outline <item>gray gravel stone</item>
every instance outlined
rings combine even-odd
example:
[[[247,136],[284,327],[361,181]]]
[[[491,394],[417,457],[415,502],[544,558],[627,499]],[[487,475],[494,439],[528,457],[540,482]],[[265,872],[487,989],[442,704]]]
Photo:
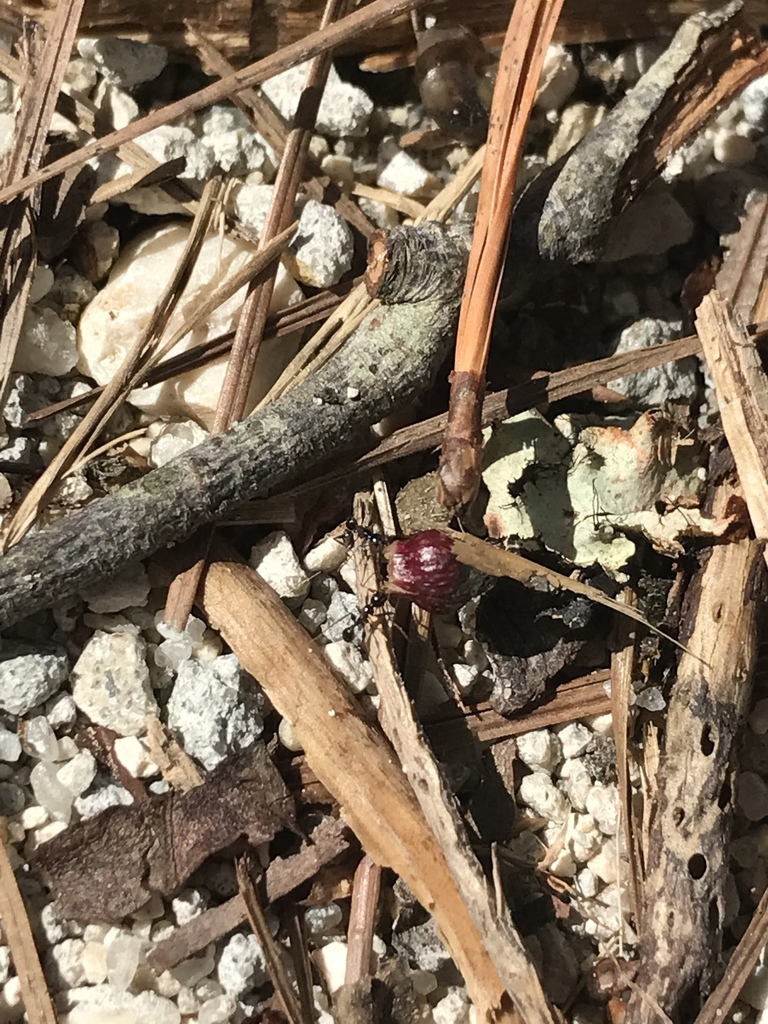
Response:
[[[146,661],[146,643],[138,636],[126,632],[106,633],[98,630],[85,647],[72,673],[72,692],[76,705],[95,723],[109,727],[122,736],[138,735],[145,730],[147,716],[158,714],[158,708],[151,689],[149,670]]]
[[[0,710],[16,715],[24,715],[55,694],[68,677],[68,661],[66,655],[56,649],[45,651],[25,645],[13,645],[7,644],[0,662]]]

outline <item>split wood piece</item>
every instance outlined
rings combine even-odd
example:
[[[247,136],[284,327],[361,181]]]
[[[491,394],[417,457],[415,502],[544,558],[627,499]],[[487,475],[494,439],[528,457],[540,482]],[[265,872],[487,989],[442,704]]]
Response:
[[[511,228],[509,273],[513,275],[526,259],[562,260],[570,263],[591,262],[611,257],[612,239],[620,240],[622,228],[615,218],[646,188],[675,147],[687,140],[754,78],[768,71],[768,53],[757,31],[745,18],[738,0],[707,13],[698,13],[684,22],[666,50],[621,102],[568,154],[544,172],[526,190],[517,207]]]
[[[325,866],[348,852],[352,844],[349,830],[343,820],[327,818],[311,833],[311,841],[295,854],[273,860],[265,872],[266,897],[270,903],[277,901],[313,878]],[[238,893],[225,903],[207,910],[179,927],[167,938],[160,941],[147,955],[147,961],[157,975],[173,967],[204,949],[208,944],[226,935],[244,922],[247,915],[243,897]]]
[[[745,324],[765,316],[766,308],[761,308],[761,296],[765,290],[765,269],[768,262],[768,194],[755,192],[747,197],[744,212],[738,214],[740,223],[736,232],[723,240],[723,246],[726,251],[722,264],[715,278],[714,285],[720,294],[728,298],[734,310]]]
[[[768,540],[768,381],[756,346],[726,300],[714,291],[705,297],[696,314],[696,327],[715,387],[723,428],[737,466],[740,484],[757,538],[764,543]]]
[[[477,211],[459,319],[447,425],[441,449],[437,488],[438,501],[454,513],[466,509],[478,492],[481,478],[482,440],[480,421],[492,327],[500,289],[515,194],[515,185],[528,126],[546,54],[564,0],[517,0],[513,8],[499,63],[490,113],[486,156],[482,172]]]
[[[28,58],[20,99],[20,109],[14,128],[14,141],[2,177],[2,185],[12,184],[14,180],[37,170],[43,157],[49,128],[76,36],[84,0],[60,0],[43,44],[44,33],[38,28],[26,36]],[[37,263],[37,241],[34,227],[40,208],[40,193],[34,196],[20,197],[0,211],[0,404],[4,404],[12,367],[29,299],[32,280]]]
[[[378,307],[318,373],[226,434],[214,437],[173,461],[21,542],[0,560],[0,628],[110,576],[128,562],[184,540],[199,527],[232,514],[240,503],[286,487],[330,458],[359,453],[373,443],[370,426],[408,403],[429,387],[446,354],[454,327],[466,254],[463,243],[435,224],[399,232],[397,246],[407,253],[413,245],[425,259],[392,261],[392,302],[404,291],[421,293],[420,300]],[[421,286],[415,278],[420,270],[429,271]],[[408,266],[407,281],[401,271]]]
[[[74,153],[54,161],[38,171],[20,178],[0,190],[0,203],[6,203],[11,199],[28,191],[37,185],[74,167],[82,166],[94,157],[105,154],[153,129],[231,97],[244,88],[254,86],[296,65],[328,51],[337,49],[344,41],[356,37],[365,28],[374,26],[398,14],[406,13],[423,0],[373,0],[365,9],[357,10],[329,26],[252,64],[181,99],[164,106],[124,127],[80,148]]]
[[[269,54],[277,47],[302,38],[319,26],[323,0],[307,0],[301,4],[272,4],[262,0],[185,0],[183,6],[149,3],[145,0],[87,0],[80,32],[88,36],[115,35],[178,49],[184,47],[184,19],[192,20],[227,56],[244,58]],[[678,0],[673,4],[665,0],[633,0],[618,5],[614,0],[567,0],[555,37],[557,42],[574,43],[653,38],[671,34],[685,17],[700,10],[710,11],[718,6],[718,0]],[[449,0],[441,5],[441,18],[464,23],[479,33],[504,32],[510,15],[507,0],[480,0],[470,6],[461,0]],[[361,53],[391,47],[412,46],[413,34],[409,19],[402,16],[353,38],[342,48],[343,52]],[[47,22],[52,14],[53,0],[3,0],[2,5],[12,14],[23,14]],[[768,21],[767,0],[745,0],[745,12],[759,23]]]
[[[0,830],[0,917],[15,970],[19,980],[21,997],[29,1024],[56,1024],[56,1017],[35,944],[29,919],[7,851],[8,836],[4,821]]]
[[[729,845],[735,798],[734,742],[749,703],[756,654],[758,617],[764,602],[765,569],[762,563],[762,544],[748,538],[716,546],[702,556],[700,567],[686,593],[680,635],[688,650],[679,658],[677,676],[669,701],[663,748],[657,778],[659,794],[646,857],[646,874],[640,966],[626,1014],[626,1024],[657,1024],[660,1010],[674,1020],[693,1020],[715,982],[722,946]],[[714,512],[723,512],[736,493],[726,482],[716,491]]]
[[[544,993],[541,981],[510,915],[503,894],[493,892],[472,848],[457,803],[425,738],[395,661],[388,628],[380,621],[368,633],[368,651],[381,701],[380,717],[383,729],[393,746],[400,765],[417,798],[424,817],[445,861],[451,884],[463,902],[475,930],[463,935],[465,951],[471,941],[479,944],[476,957],[486,951],[523,1021],[527,1024],[555,1024],[556,1019]],[[355,518],[364,525],[370,525],[370,511],[362,500],[355,503]],[[368,602],[373,594],[364,592],[360,596]]]
[[[365,720],[346,686],[336,678],[324,656],[271,589],[250,568],[234,560],[226,561],[218,551],[204,578],[199,600],[205,615],[237,655],[241,664],[259,681],[276,710],[288,720],[317,776],[340,804],[342,813],[364,848],[380,865],[392,867],[404,880],[421,904],[433,915],[451,955],[462,974],[481,1022],[518,1022],[503,984],[459,892],[443,855],[414,794],[381,733]]]

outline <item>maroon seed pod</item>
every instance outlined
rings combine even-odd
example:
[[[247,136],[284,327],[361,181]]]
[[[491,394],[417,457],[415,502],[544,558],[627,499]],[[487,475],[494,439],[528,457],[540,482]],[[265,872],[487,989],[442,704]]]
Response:
[[[444,612],[459,608],[471,598],[487,588],[488,578],[460,562],[454,554],[451,538],[437,530],[425,530],[406,539],[396,541],[383,550],[387,571],[387,590],[405,596],[425,610],[433,612]]]

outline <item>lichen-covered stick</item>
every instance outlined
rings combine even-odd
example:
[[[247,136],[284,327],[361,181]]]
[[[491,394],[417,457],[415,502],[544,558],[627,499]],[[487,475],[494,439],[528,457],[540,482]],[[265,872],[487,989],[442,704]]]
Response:
[[[180,542],[200,526],[232,513],[238,504],[290,484],[331,457],[344,453],[359,455],[376,442],[369,427],[429,387],[448,350],[456,320],[466,262],[465,242],[438,224],[374,235],[368,287],[382,302],[317,374],[226,434],[216,436],[148,475],[21,542],[0,560],[0,629],[116,572],[129,561]]]

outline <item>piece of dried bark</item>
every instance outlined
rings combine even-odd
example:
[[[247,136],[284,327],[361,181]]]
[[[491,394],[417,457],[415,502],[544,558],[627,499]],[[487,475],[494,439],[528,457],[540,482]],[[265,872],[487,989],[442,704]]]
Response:
[[[668,709],[663,750],[657,774],[659,795],[647,850],[640,966],[627,1011],[626,1024],[658,1024],[658,1008],[674,1020],[692,1020],[715,981],[722,944],[729,843],[734,805],[735,766],[733,756],[734,738],[748,705],[756,656],[757,622],[765,597],[765,576],[761,543],[747,538],[716,546],[702,556],[699,570],[687,591],[680,634],[687,649],[680,659]],[[714,511],[722,511],[735,491],[724,482],[716,494]]]
[[[605,259],[612,238],[619,238],[622,228],[617,216],[645,189],[672,151],[696,133],[718,109],[768,68],[768,54],[758,33],[744,16],[738,0],[708,13],[696,13],[682,25],[665,52],[615,108],[573,150],[536,179],[520,199],[512,222],[510,251],[517,258],[508,262],[508,274],[515,273],[532,257],[576,263]]]
[[[265,881],[267,898],[270,903],[279,899],[314,877],[319,870],[348,851],[352,844],[352,836],[345,822],[340,819],[325,819],[311,834],[309,843],[296,853],[283,858],[275,858],[267,867]],[[168,938],[160,941],[147,957],[148,963],[159,974],[204,949],[207,945],[238,927],[246,918],[246,907],[239,893],[226,902],[206,911],[177,928]]]
[[[144,904],[153,893],[169,894],[177,890],[207,857],[243,837],[253,845],[269,841],[281,829],[293,826],[293,807],[288,791],[269,758],[263,744],[257,743],[241,756],[218,767],[203,784],[184,794],[167,793],[136,807],[116,806],[57,835],[40,849],[37,862],[47,872],[57,897],[57,906],[62,916],[93,920],[118,921]]]

